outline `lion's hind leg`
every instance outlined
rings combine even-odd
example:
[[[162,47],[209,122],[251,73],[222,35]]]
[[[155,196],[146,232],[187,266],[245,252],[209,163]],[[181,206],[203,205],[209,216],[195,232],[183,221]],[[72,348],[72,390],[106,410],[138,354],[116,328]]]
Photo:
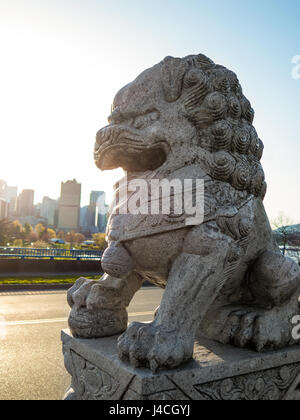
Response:
[[[257,303],[260,307],[267,308],[262,315],[258,316],[255,323],[255,330],[253,340],[254,347],[259,351],[283,347],[295,343],[292,334],[293,325],[292,322],[294,316],[300,314],[298,301],[300,292],[300,270],[298,265],[291,259],[282,255],[280,252],[269,251],[265,251],[258,259],[254,265],[250,277],[248,285],[252,295]]]
[[[252,268],[247,283],[251,298],[247,304],[224,307],[209,316],[214,320],[206,332],[208,337],[226,344],[232,344],[243,348],[247,347],[252,348],[259,352],[281,348],[295,343],[292,333],[293,327],[293,318],[300,313],[298,300],[300,291],[300,270],[296,263],[278,252],[266,251],[257,259]]]
[[[300,290],[300,270],[298,265],[291,259],[282,255],[280,252],[269,251],[265,251],[256,261],[252,268],[249,278],[248,285],[251,293],[255,300],[260,306],[272,308],[281,306],[292,299]]]

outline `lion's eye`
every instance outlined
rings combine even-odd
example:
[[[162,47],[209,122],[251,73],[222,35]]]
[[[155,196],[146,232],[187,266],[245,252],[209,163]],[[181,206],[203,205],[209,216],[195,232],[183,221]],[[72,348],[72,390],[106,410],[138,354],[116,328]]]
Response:
[[[138,129],[142,129],[147,127],[159,119],[159,113],[156,111],[151,111],[153,112],[149,112],[143,115],[137,116],[134,120],[133,124],[134,128]]]

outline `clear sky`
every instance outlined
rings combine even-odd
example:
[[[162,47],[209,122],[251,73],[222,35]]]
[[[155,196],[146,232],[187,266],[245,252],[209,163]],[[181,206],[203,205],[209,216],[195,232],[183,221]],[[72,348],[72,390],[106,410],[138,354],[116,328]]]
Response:
[[[60,182],[75,178],[83,184],[82,206],[87,203],[90,190],[106,190],[110,198],[112,185],[121,171],[102,173],[94,166],[92,156],[95,132],[105,124],[114,94],[146,68],[151,66],[167,55],[182,56],[201,52],[236,72],[256,112],[255,125],[265,145],[263,163],[269,187],[266,203],[267,212],[272,219],[282,210],[295,221],[300,221],[300,81],[292,78],[292,58],[300,53],[300,0],[294,0],[184,0],[0,0],[0,145],[0,178],[6,179],[10,185],[36,189],[36,202],[46,195],[57,198],[60,191]]]

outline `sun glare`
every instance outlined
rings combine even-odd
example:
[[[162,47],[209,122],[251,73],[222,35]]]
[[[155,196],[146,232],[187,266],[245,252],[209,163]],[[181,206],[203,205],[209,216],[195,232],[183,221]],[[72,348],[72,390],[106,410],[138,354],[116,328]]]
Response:
[[[20,189],[31,188],[36,191],[36,201],[47,195],[57,199],[60,189],[60,182],[75,177],[83,186],[83,200],[87,202],[90,189],[106,190],[110,196],[113,184],[120,175],[120,170],[109,173],[101,173],[93,164],[93,148],[96,131],[106,124],[112,99],[118,88],[123,82],[117,83],[120,76],[116,67],[107,65],[113,56],[104,42],[96,48],[95,41],[87,43],[72,38],[71,33],[76,22],[70,19],[67,26],[62,28],[58,20],[56,28],[51,17],[20,12],[16,14],[16,9],[7,7],[0,15],[0,43],[2,58],[0,70],[0,110],[1,116],[0,135],[2,146],[0,160],[1,172],[10,185],[17,185]]]

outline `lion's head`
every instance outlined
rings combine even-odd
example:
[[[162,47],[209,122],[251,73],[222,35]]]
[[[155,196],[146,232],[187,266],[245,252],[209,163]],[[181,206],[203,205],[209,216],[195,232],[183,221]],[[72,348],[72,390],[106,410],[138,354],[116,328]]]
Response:
[[[235,189],[248,192],[258,197],[264,198],[266,190],[265,176],[260,161],[263,151],[263,144],[253,126],[254,112],[250,103],[243,94],[238,78],[233,72],[222,66],[214,64],[211,60],[203,55],[195,55],[182,58],[166,57],[162,62],[145,71],[132,82],[119,91],[114,100],[108,126],[98,131],[95,148],[95,160],[98,167],[103,170],[119,167],[131,172],[143,172],[160,168],[167,170],[175,169],[191,164],[198,164],[214,179],[230,183]]]

